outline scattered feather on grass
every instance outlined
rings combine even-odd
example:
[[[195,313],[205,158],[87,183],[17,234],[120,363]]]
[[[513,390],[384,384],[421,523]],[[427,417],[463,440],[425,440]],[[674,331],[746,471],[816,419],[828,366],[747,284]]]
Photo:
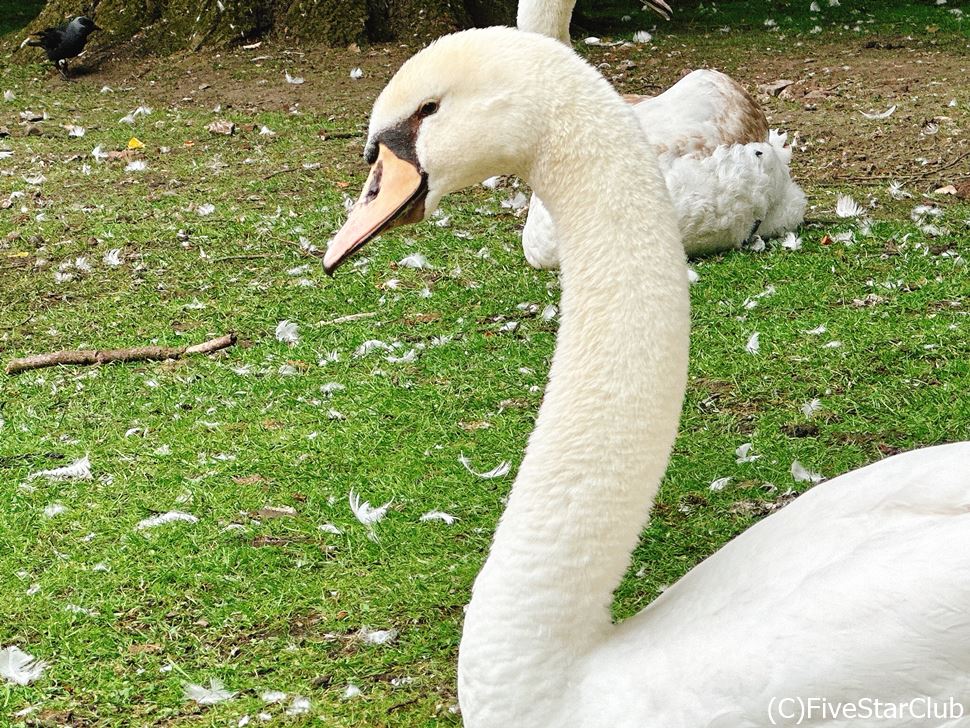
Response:
[[[184,689],[185,700],[189,701],[193,701],[201,705],[213,705],[230,699],[234,697],[236,693],[225,689],[223,681],[213,677],[209,682],[209,687],[207,688],[202,685],[191,683],[187,684]]]
[[[352,683],[348,683],[346,688],[342,695],[342,699],[346,700],[354,698],[359,697],[362,693],[361,689],[356,685]]]
[[[897,107],[895,104],[882,112],[868,112],[860,111],[861,115],[870,120],[879,120],[886,119],[892,115],[896,111]]]
[[[736,463],[740,464],[744,463],[753,462],[759,459],[762,456],[755,454],[751,454],[752,447],[752,443],[748,442],[739,446],[735,451],[736,459]]]
[[[719,478],[711,482],[709,486],[709,490],[716,492],[722,491],[732,480],[732,476],[725,477]]]
[[[365,642],[370,644],[383,645],[390,643],[396,638],[398,634],[397,630],[391,629],[387,629],[371,630],[365,627],[358,630],[358,636]]]
[[[39,679],[47,666],[45,662],[37,659],[15,646],[11,646],[0,649],[0,676],[7,682],[23,686]]]
[[[912,198],[912,194],[904,190],[901,182],[895,180],[890,182],[888,190],[890,196],[895,200],[901,200],[907,198]]]
[[[275,336],[278,341],[285,343],[291,346],[298,344],[299,340],[298,325],[294,322],[287,320],[282,320],[277,325],[275,331]]]
[[[363,70],[359,67],[354,67],[350,72],[350,78],[356,80],[361,79],[364,75]]]
[[[300,85],[304,83],[304,78],[297,76],[291,76],[288,71],[285,71],[285,79],[287,83],[295,85]]]
[[[851,218],[858,217],[863,214],[864,208],[849,195],[839,194],[837,198],[836,207],[836,215],[841,218]]]
[[[796,482],[810,482],[814,484],[821,482],[824,478],[820,473],[809,470],[797,460],[792,462],[790,471],[793,478]]]
[[[421,516],[419,520],[423,522],[439,520],[442,521],[448,525],[454,524],[457,519],[453,515],[440,511],[429,511]]]
[[[85,456],[70,465],[58,468],[38,471],[34,473],[29,474],[27,479],[32,480],[38,478],[44,478],[48,480],[88,480],[92,479],[92,475],[89,457]]]
[[[304,696],[294,695],[290,704],[284,711],[287,716],[294,716],[303,715],[309,712],[311,707],[311,701]]]
[[[485,472],[479,472],[473,469],[469,460],[462,452],[459,457],[459,461],[469,473],[483,479],[491,479],[503,477],[509,473],[511,465],[509,461],[503,461],[493,469]]]
[[[287,698],[287,693],[281,691],[269,690],[260,694],[260,698],[267,704],[272,704],[281,702]]]
[[[420,253],[412,253],[398,262],[398,266],[417,269],[427,269],[431,267],[428,261],[424,255]]]
[[[749,337],[745,346],[747,353],[754,355],[760,351],[760,332],[754,332]]]
[[[146,530],[170,523],[177,522],[184,522],[193,524],[198,522],[198,518],[191,514],[180,511],[171,511],[144,519],[138,522],[135,527],[136,530]]]
[[[813,399],[803,404],[800,409],[803,414],[806,418],[812,418],[817,411],[821,408],[821,401],[818,397]]]
[[[370,527],[377,523],[384,518],[392,501],[389,501],[379,507],[374,507],[370,505],[369,501],[362,501],[359,495],[353,489],[349,493],[348,500],[350,508],[357,520],[364,525]]]

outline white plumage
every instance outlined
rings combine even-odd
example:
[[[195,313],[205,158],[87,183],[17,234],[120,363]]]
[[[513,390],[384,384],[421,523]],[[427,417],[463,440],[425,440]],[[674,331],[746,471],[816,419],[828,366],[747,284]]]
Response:
[[[630,110],[596,71],[552,40],[493,27],[444,37],[406,63],[380,95],[370,120],[369,149],[381,147],[363,195],[324,261],[329,272],[387,225],[387,209],[407,210],[409,222],[428,216],[444,195],[499,173],[521,174],[548,201],[562,239],[562,293],[559,335],[543,403],[485,564],[474,585],[459,650],[458,689],[465,728],[763,728],[780,723],[771,700],[821,697],[835,704],[870,698],[899,705],[920,698],[965,700],[970,657],[970,443],[958,443],[899,455],[820,485],[752,528],[695,568],[636,616],[615,625],[611,614],[612,594],[623,578],[657,492],[675,438],[686,385],[690,318],[687,276],[678,224],[654,155]],[[804,721],[818,728],[963,726],[967,721],[903,716],[851,720],[839,715]],[[386,169],[420,187],[388,183]],[[413,137],[403,140],[397,130],[412,119]],[[431,97],[435,111],[420,115]]]
[[[738,82],[716,70],[702,69],[691,72],[657,97],[624,97],[632,102],[645,134],[656,154],[677,214],[687,255],[694,257],[738,247],[755,234],[773,238],[797,227],[803,220],[807,200],[801,188],[792,181],[789,169],[792,153],[786,135],[770,129],[762,108]],[[523,248],[528,262],[536,268],[551,269],[559,267],[557,235],[549,214],[534,195],[523,233]],[[555,37],[569,45],[568,27],[575,0],[520,0],[517,21],[519,29]],[[653,7],[667,17],[670,8],[663,4],[667,11]]]

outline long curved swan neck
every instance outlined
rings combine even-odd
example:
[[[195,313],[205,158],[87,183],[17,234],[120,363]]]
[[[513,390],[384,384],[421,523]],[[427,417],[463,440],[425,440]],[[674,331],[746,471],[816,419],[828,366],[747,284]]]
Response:
[[[537,33],[558,39],[567,45],[571,44],[569,32],[570,21],[576,0],[521,0],[518,5],[517,24],[518,29]]]
[[[462,704],[468,725],[545,725],[571,665],[604,637],[611,624],[611,598],[624,573],[664,471],[675,436],[686,382],[689,317],[685,262],[674,213],[658,167],[633,114],[604,83],[595,87],[560,88],[558,99],[564,105],[526,177],[551,211],[561,236],[562,280],[561,325],[544,401],[488,559],[474,587],[460,653],[459,684],[477,705]],[[589,200],[604,201],[591,208]]]

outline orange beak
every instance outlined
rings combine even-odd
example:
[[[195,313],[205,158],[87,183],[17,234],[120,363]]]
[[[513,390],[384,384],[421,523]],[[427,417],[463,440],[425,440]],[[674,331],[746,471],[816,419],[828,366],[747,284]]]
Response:
[[[427,194],[427,177],[414,163],[400,159],[384,145],[380,143],[378,158],[372,167],[359,199],[351,210],[347,220],[331,241],[325,254],[323,263],[325,272],[331,276],[335,269],[372,239],[384,231],[397,226],[421,221],[424,215],[424,200]]]

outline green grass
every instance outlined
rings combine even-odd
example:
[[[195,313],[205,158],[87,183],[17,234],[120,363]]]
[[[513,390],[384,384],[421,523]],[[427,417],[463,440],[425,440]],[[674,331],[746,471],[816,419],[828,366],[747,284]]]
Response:
[[[464,606],[513,478],[475,479],[457,461],[463,452],[479,470],[519,460],[539,403],[557,326],[518,307],[557,301],[557,276],[527,268],[519,251],[518,220],[499,204],[512,190],[475,190],[444,201],[449,227],[428,224],[395,232],[367,248],[368,264],[328,279],[300,246],[301,237],[320,247],[343,219],[343,194],[355,194],[363,178],[358,139],[320,141],[319,128],[350,129],[363,118],[366,101],[340,115],[231,108],[214,115],[205,104],[161,103],[130,127],[116,121],[155,93],[146,86],[99,95],[100,79],[61,85],[41,65],[5,66],[0,79],[18,98],[0,107],[12,131],[3,188],[26,193],[0,214],[0,351],[3,359],[64,348],[187,344],[234,329],[241,343],[219,355],[176,362],[42,370],[0,379],[0,645],[17,644],[51,664],[43,679],[27,687],[0,685],[0,725],[24,725],[13,713],[34,706],[42,724],[224,726],[265,709],[283,724],[282,706],[264,706],[258,693],[271,688],[311,698],[311,716],[334,726],[457,726],[454,668]],[[872,235],[823,246],[822,237],[858,227],[843,221],[806,225],[802,250],[739,251],[695,264],[691,376],[679,441],[654,515],[616,600],[617,616],[630,615],[795,487],[788,470],[794,458],[830,477],[903,448],[968,438],[970,382],[966,260],[970,255],[970,205],[944,200],[943,236],[929,237],[908,218],[914,201],[893,202],[881,185],[847,188],[858,200],[876,199]],[[239,694],[231,701],[205,709],[183,700],[184,684],[214,677]],[[123,161],[95,163],[90,149],[121,150],[133,134],[146,143],[147,170],[125,173]],[[346,505],[351,488],[375,505],[393,502],[373,541]],[[65,464],[88,454],[95,474],[90,482],[27,480],[28,473]],[[204,126],[219,116],[272,128],[278,136],[211,137]],[[413,363],[388,363],[385,353],[351,354],[368,338],[401,343],[398,354],[423,344]],[[135,531],[138,520],[173,509],[191,512],[200,522]],[[16,113],[26,108],[49,111],[42,136],[23,136]],[[400,635],[389,645],[367,645],[355,635],[363,628],[394,628]],[[834,188],[809,188],[817,219],[832,216]],[[53,272],[82,255],[94,269],[57,284]],[[299,323],[300,342],[292,347],[276,340],[273,330],[283,318]],[[394,263],[415,250],[427,255],[433,270],[396,269]],[[297,516],[265,520],[256,513],[266,505],[292,506]],[[418,521],[427,510],[445,510],[460,519],[453,525]],[[750,441],[760,460],[737,465],[733,450]],[[113,269],[101,261],[111,248],[122,248],[123,265]],[[84,139],[67,138],[63,122],[88,127]],[[816,396],[822,407],[810,420],[799,409]],[[744,343],[760,331],[760,354],[748,355]],[[230,73],[244,81],[254,74],[244,60]],[[361,311],[375,315],[347,323],[326,322]],[[342,700],[348,682],[360,686],[363,696]],[[718,493],[708,484],[727,475],[734,480]],[[68,509],[49,519],[42,511],[54,502]],[[522,322],[513,334],[498,331],[507,319]],[[326,396],[320,388],[332,381],[346,388]],[[872,293],[882,297],[876,305],[853,305]],[[771,284],[777,292],[744,307]],[[216,207],[209,217],[195,211],[206,202]],[[22,179],[40,173],[47,179],[38,186]],[[952,114],[966,125],[966,103]],[[344,535],[318,530],[329,522]],[[804,333],[824,323],[823,336]]]
[[[38,16],[45,3],[41,0],[0,0],[0,36],[15,32],[27,26],[34,18]]]

